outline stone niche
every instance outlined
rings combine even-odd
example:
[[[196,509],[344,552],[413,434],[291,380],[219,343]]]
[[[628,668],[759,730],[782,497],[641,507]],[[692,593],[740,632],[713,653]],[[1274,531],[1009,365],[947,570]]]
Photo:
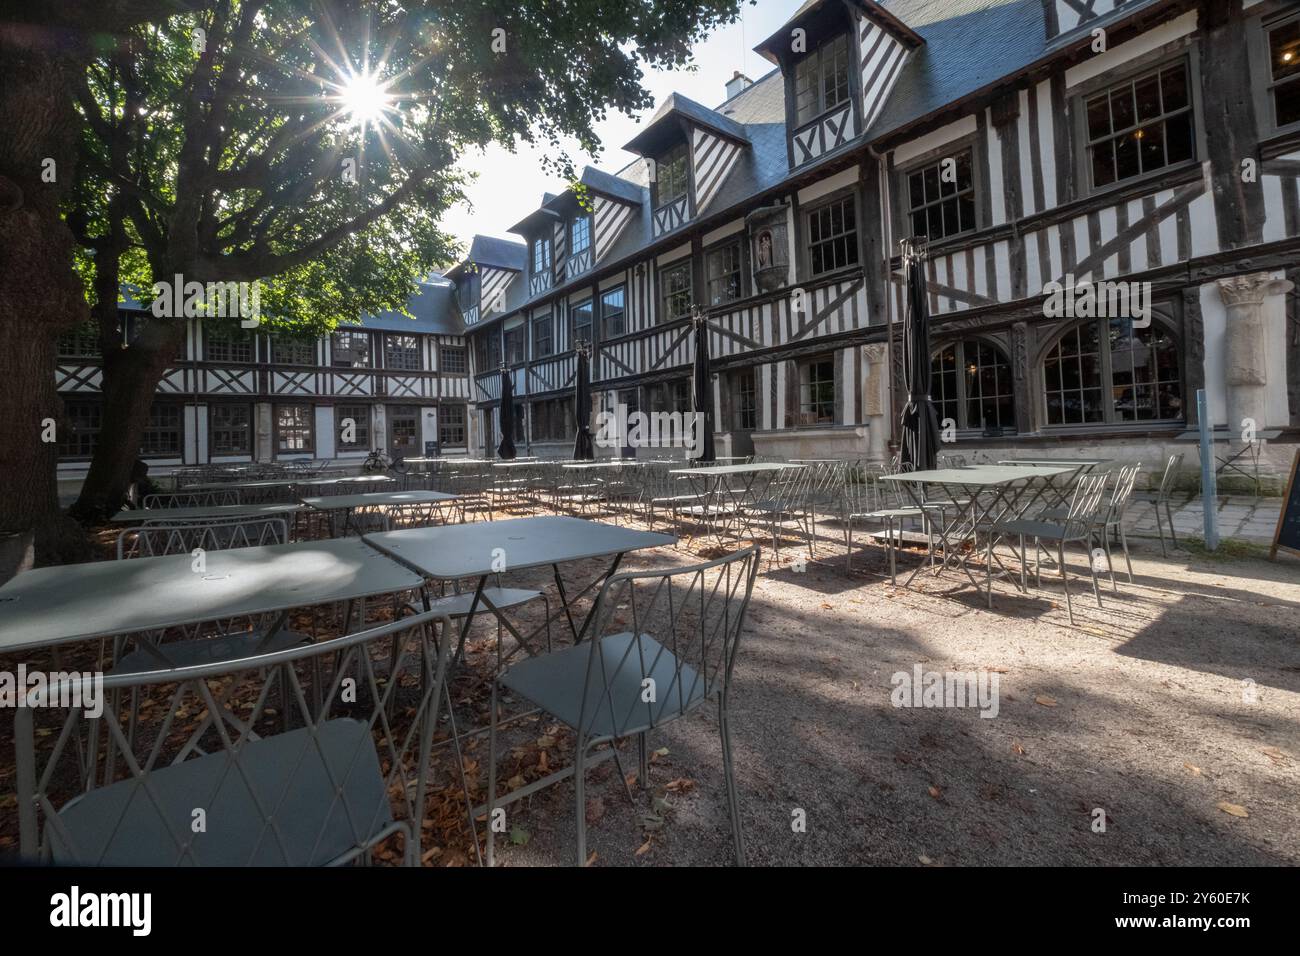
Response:
[[[790,273],[787,210],[785,205],[774,205],[755,210],[746,216],[755,285],[759,293],[770,293],[791,283]]]

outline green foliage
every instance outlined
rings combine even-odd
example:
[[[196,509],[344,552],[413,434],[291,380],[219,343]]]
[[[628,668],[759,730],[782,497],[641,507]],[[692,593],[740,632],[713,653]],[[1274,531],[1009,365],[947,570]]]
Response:
[[[216,0],[126,31],[123,43],[107,44],[89,65],[78,100],[86,122],[79,176],[66,214],[87,245],[104,239],[119,222],[130,242],[120,260],[123,279],[147,286],[180,272],[190,281],[261,281],[261,310],[279,329],[318,333],[361,312],[402,309],[418,278],[457,259],[461,252],[438,225],[444,213],[463,198],[464,181],[455,164],[466,151],[495,141],[513,149],[518,140],[550,144],[549,166],[571,178],[574,168],[559,144],[570,136],[591,153],[599,149],[593,126],[612,108],[633,113],[652,104],[640,82],[645,67],[681,67],[693,43],[736,15],[740,0],[529,0],[470,0],[398,4],[384,0]],[[368,122],[360,122],[349,92],[367,75],[385,96]],[[85,255],[77,265],[89,282],[95,260]]]

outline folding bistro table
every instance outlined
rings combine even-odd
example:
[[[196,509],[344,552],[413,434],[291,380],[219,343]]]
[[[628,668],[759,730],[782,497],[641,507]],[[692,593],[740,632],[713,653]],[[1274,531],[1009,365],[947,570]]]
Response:
[[[331,537],[337,533],[336,512],[343,512],[342,535],[346,536],[349,528],[354,526],[353,516],[360,509],[369,509],[387,506],[427,506],[430,518],[436,515],[446,517],[442,513],[442,507],[453,503],[458,499],[458,495],[437,491],[414,490],[397,492],[383,492],[303,498],[301,503],[315,510],[328,513],[330,524]]]
[[[936,510],[935,500],[926,498],[925,486],[938,486],[942,491],[943,508],[954,511],[952,517],[931,524],[937,531],[943,560],[935,568],[936,575],[953,568],[960,569],[978,591],[981,585],[968,568],[969,557],[979,549],[978,533],[985,528],[985,587],[988,603],[991,608],[995,534],[991,528],[995,522],[1019,516],[1041,497],[1043,484],[1057,477],[1075,472],[1077,465],[1049,466],[1027,465],[1008,465],[976,466],[901,473],[881,476],[880,480],[900,483],[916,507],[927,513]],[[906,587],[927,564],[916,568],[904,583]],[[969,553],[963,553],[962,545],[969,540],[976,544]],[[932,538],[930,549],[932,567],[934,547]],[[1002,569],[998,574],[1015,580]]]
[[[1044,511],[1068,505],[1074,482],[1080,477],[1098,468],[1112,464],[1114,460],[1105,458],[1080,458],[1078,459],[1022,459],[998,461],[998,465],[1025,467],[1032,466],[1073,468],[1072,472],[1062,477],[1048,479],[1040,486],[1040,490],[1033,501],[1023,509],[1027,514],[1038,500],[1046,500]]]
[[[432,581],[453,582],[468,578],[477,579],[476,588],[462,631],[462,642],[477,608],[484,605],[526,647],[525,640],[484,595],[489,576],[550,565],[563,609],[576,642],[581,641],[591,621],[590,613],[579,628],[573,620],[571,605],[560,574],[559,565],[592,558],[613,558],[607,570],[572,597],[579,598],[617,571],[625,553],[672,544],[677,540],[672,535],[631,529],[570,516],[544,516],[400,530],[366,535],[362,540]]]
[[[169,508],[133,509],[123,509],[114,514],[109,520],[115,523],[153,523],[190,522],[212,519],[275,517],[294,513],[303,509],[304,505],[295,502],[280,503],[192,506]]]
[[[698,511],[702,522],[720,542],[722,533],[730,529],[733,519],[740,518],[745,504],[763,495],[780,472],[789,469],[803,469],[805,465],[785,463],[753,463],[749,464],[707,466],[671,470],[668,474],[686,476],[694,495],[702,504],[686,507],[688,512]],[[739,479],[739,485],[732,485],[732,479]]]

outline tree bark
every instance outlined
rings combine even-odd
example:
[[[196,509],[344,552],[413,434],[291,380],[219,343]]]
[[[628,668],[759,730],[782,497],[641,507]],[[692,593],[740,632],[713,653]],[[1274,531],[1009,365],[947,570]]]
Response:
[[[11,24],[0,28],[0,223],[0,490],[0,532],[35,531],[37,563],[84,558],[90,550],[83,534],[60,514],[57,487],[57,443],[46,441],[53,421],[55,438],[67,427],[54,379],[57,336],[87,319],[87,304],[73,265],[74,238],[60,216],[60,202],[73,181],[78,127],[70,81],[82,53],[66,39]]]

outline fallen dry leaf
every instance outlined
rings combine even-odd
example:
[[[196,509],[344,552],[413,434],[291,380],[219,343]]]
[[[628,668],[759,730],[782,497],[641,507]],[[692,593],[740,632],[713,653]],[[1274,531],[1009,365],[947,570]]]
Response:
[[[666,786],[667,790],[673,792],[687,792],[691,790],[695,787],[695,781],[687,778],[679,778],[669,782]]]
[[[1037,695],[1035,698],[1035,702],[1046,707],[1054,707],[1058,706],[1058,701],[1055,699],[1047,695]]]
[[[597,858],[597,854],[594,850],[587,859],[583,866],[591,867],[595,862]]]
[[[942,790],[937,786],[931,785],[928,790],[930,796],[937,800],[942,798]]]
[[[924,854],[920,854],[918,857],[918,861],[923,865],[927,866],[932,864],[932,860],[928,856]]]
[[[1202,769],[1188,762],[1185,762],[1184,767],[1190,772],[1195,775],[1202,775]]]
[[[603,817],[605,810],[603,799],[599,797],[595,797],[587,800],[586,811],[586,822],[588,826],[592,826],[599,822]]]
[[[648,852],[652,846],[652,841],[648,839],[635,851],[634,856],[639,857]]]
[[[1227,802],[1220,802],[1215,806],[1223,812],[1232,816],[1242,818],[1248,818],[1249,814],[1247,810],[1241,806]]]
[[[1288,754],[1278,748],[1270,746],[1270,747],[1261,748],[1261,752],[1276,764],[1286,764],[1289,760]]]
[[[1018,755],[1025,755],[1027,750],[1017,741],[1013,741],[1011,750]]]

